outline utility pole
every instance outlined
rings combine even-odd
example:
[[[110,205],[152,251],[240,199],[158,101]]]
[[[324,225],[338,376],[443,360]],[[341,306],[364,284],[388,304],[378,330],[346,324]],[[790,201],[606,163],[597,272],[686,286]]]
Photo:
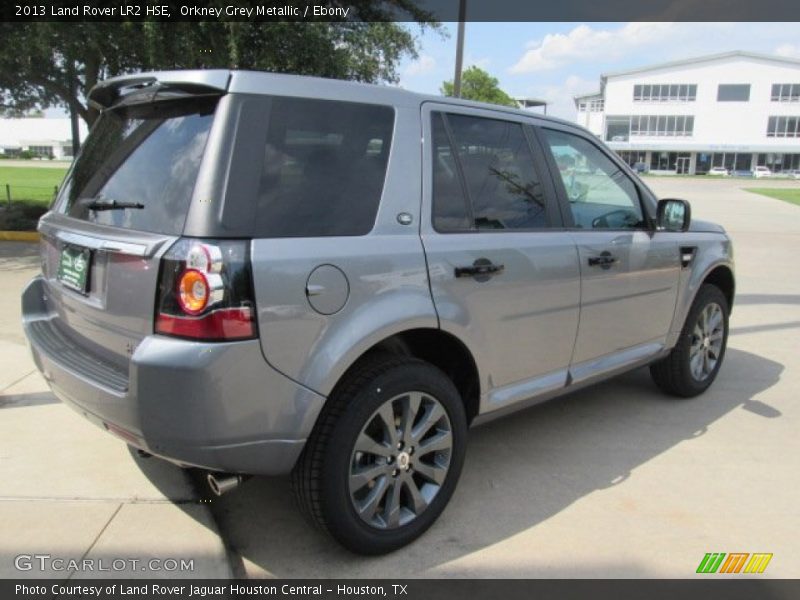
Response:
[[[461,97],[462,63],[463,65],[463,51],[465,24],[466,8],[466,0],[459,0],[459,18],[457,38],[456,58],[453,93],[456,98]]]

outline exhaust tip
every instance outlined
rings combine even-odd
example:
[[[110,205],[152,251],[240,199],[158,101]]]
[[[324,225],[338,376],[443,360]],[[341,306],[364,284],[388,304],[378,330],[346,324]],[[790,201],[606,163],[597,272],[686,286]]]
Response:
[[[243,477],[241,475],[218,473],[207,473],[207,483],[212,493],[217,496],[220,496],[234,489],[243,481]]]

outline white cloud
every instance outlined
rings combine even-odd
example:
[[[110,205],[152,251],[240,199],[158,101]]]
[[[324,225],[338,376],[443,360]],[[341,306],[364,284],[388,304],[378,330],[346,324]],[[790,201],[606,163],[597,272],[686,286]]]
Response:
[[[491,63],[491,59],[487,57],[477,58],[467,53],[464,62],[464,70],[472,66],[475,66],[483,70],[488,70]]]
[[[675,24],[667,22],[648,23],[644,22],[632,22],[616,30],[596,29],[584,24],[578,25],[567,33],[548,34],[540,41],[526,44],[527,49],[522,56],[508,71],[513,74],[521,74],[557,68],[581,60],[590,59],[594,61],[606,59],[617,59],[629,54],[631,50],[642,46],[662,43],[673,35]]]
[[[403,71],[404,78],[420,75],[432,72],[436,66],[436,61],[431,55],[421,54],[418,59],[410,63]]]
[[[783,57],[794,58],[800,58],[800,45],[796,44],[788,43],[784,43],[779,46],[774,50],[775,54]]]
[[[562,84],[556,85],[531,86],[526,89],[526,93],[520,95],[543,99],[548,102],[547,113],[550,115],[570,120],[574,120],[576,112],[573,99],[576,95],[598,91],[598,81],[585,79],[576,75],[568,75]]]

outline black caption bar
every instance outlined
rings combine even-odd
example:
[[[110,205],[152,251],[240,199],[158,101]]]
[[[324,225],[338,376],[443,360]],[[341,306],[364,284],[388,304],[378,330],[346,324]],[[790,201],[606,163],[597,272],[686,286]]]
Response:
[[[595,600],[615,599],[682,600],[751,600],[755,599],[788,600],[800,597],[800,580],[738,579],[716,579],[710,577],[687,580],[407,580],[351,580],[331,581],[309,580],[80,580],[0,580],[0,597],[7,599],[43,600],[47,599],[152,600],[171,598],[213,600],[281,598],[296,600],[325,600],[357,598],[367,600],[393,599],[414,600],[477,600],[502,598],[508,600],[590,599]]]
[[[205,21],[412,21],[424,16],[431,20],[446,22],[459,20],[459,0],[320,0],[316,2],[289,0],[282,1],[268,0],[212,0],[192,2],[170,2],[163,0],[67,1],[49,0],[31,1],[9,0],[0,7],[3,21],[33,22],[40,21]],[[742,0],[725,2],[723,11],[720,2],[703,0],[466,0],[466,20],[475,22],[618,21],[800,21],[800,2],[796,0]]]

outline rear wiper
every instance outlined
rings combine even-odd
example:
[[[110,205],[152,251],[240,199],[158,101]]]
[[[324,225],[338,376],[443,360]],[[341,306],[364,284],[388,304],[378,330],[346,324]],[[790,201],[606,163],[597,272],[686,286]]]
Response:
[[[135,202],[118,202],[115,200],[107,200],[105,201],[95,201],[87,204],[87,209],[94,211],[118,210],[127,209],[142,209],[146,207],[143,204]]]

